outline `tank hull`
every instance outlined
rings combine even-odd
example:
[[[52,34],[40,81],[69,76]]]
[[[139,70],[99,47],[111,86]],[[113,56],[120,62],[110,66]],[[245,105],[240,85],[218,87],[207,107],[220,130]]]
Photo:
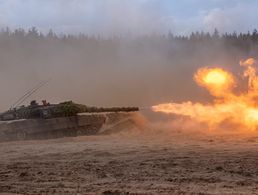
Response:
[[[134,113],[127,113],[90,113],[80,114],[76,116],[55,118],[49,119],[31,119],[19,120],[4,122],[0,122],[0,141],[12,141],[21,140],[44,139],[51,139],[65,137],[72,137],[84,135],[91,135],[104,134],[108,133],[112,131],[118,131],[126,126],[135,124],[133,117]]]

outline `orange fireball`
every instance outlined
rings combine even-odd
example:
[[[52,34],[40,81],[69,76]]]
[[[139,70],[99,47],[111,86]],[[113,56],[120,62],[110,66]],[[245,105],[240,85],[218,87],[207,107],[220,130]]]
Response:
[[[229,93],[232,89],[234,87],[235,83],[233,75],[226,71],[220,68],[200,68],[194,76],[194,80],[201,86],[207,88],[210,93],[215,96],[223,96],[226,94],[224,93]]]
[[[179,115],[186,116],[198,122],[205,123],[211,127],[217,127],[225,123],[240,127],[244,129],[254,130],[258,129],[258,78],[256,74],[255,59],[251,58],[244,61],[240,61],[240,65],[244,68],[243,77],[248,79],[248,90],[239,94],[233,93],[233,88],[237,86],[234,76],[229,72],[220,68],[207,68],[207,67],[199,69],[194,76],[194,79],[198,85],[207,89],[211,95],[215,97],[213,102],[209,104],[195,103],[190,101],[181,103],[166,103],[157,105],[152,107],[153,111]]]

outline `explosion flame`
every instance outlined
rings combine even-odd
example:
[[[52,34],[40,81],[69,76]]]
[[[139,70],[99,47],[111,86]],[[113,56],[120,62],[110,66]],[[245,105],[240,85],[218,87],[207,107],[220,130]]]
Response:
[[[224,124],[228,124],[236,126],[242,129],[255,130],[258,128],[258,79],[255,66],[256,62],[254,58],[250,58],[244,61],[240,61],[240,66],[244,68],[243,79],[247,79],[248,83],[247,90],[244,92],[237,93],[233,91],[237,86],[236,78],[229,72],[221,68],[209,68],[207,67],[201,68],[194,74],[194,79],[198,85],[207,89],[214,98],[213,102],[210,104],[194,103],[190,101],[179,103],[166,103],[157,105],[152,107],[153,111],[190,117],[193,120],[200,123],[206,123],[210,128],[215,128]]]

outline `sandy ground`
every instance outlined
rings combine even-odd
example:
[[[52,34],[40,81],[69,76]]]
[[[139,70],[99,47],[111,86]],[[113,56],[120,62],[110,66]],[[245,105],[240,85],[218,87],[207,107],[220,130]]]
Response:
[[[144,132],[136,131],[113,135],[70,138],[66,138],[55,140],[12,142],[0,144],[0,193],[37,194],[258,194],[258,137],[254,134],[249,136],[237,135],[208,135],[198,132],[187,133],[178,131],[145,130]]]

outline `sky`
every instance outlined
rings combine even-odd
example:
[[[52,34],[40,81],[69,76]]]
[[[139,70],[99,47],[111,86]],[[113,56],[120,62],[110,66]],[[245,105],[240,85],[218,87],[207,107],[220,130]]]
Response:
[[[258,28],[258,0],[0,0],[0,28],[9,27],[12,29],[19,28],[23,28],[27,29],[33,26],[38,28],[41,32],[46,32],[52,29],[58,33],[81,33],[110,35],[131,33],[134,34],[167,33],[169,30],[175,34],[188,34],[193,31],[207,31],[212,32],[216,28],[221,32],[246,32]]]

